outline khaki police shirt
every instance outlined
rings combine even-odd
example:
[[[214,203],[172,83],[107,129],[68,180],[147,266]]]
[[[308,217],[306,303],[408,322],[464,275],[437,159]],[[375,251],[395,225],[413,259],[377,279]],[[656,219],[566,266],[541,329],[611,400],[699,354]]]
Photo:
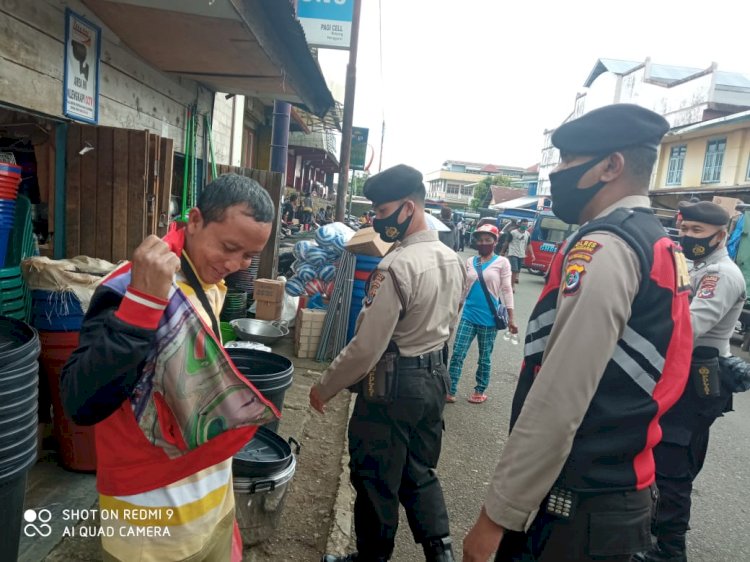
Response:
[[[612,232],[594,231],[583,237],[575,247],[585,250],[570,250],[563,266],[563,281],[558,295],[556,316],[549,318],[539,317],[540,328],[546,322],[554,322],[548,341],[541,340],[544,350],[542,364],[504,448],[485,499],[485,509],[490,519],[506,529],[521,531],[528,528],[567,460],[576,433],[594,395],[608,363],[631,315],[631,306],[639,290],[641,275],[639,260],[633,249]],[[651,207],[646,196],[631,196],[622,199],[601,213],[597,218],[604,216],[619,208]]]
[[[694,345],[717,348],[721,357],[731,356],[730,340],[746,300],[746,283],[741,271],[729,256],[726,248],[720,248],[715,251],[703,262],[693,264],[690,275],[693,296],[690,307],[691,319],[694,336]]]
[[[442,348],[443,344],[448,340],[457,321],[466,275],[464,266],[457,254],[440,242],[436,231],[428,230],[414,233],[395,246],[383,259],[369,281],[369,291],[358,319],[355,336],[336,358],[324,373],[318,386],[322,400],[327,401],[343,389],[361,380],[375,365],[387,348],[389,341],[393,340],[398,346],[402,357],[413,357]],[[400,320],[403,300],[405,310]]]

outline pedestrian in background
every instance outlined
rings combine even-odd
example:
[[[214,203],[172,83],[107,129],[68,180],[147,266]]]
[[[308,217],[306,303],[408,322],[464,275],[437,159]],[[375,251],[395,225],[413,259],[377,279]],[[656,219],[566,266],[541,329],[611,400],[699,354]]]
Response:
[[[325,555],[322,562],[385,562],[392,556],[399,519],[399,502],[404,507],[415,542],[421,544],[427,562],[453,562],[448,515],[436,470],[441,448],[445,399],[448,386],[448,376],[445,361],[447,342],[456,323],[466,273],[459,257],[440,242],[436,233],[427,226],[425,208],[425,190],[421,173],[409,166],[399,165],[369,178],[364,185],[364,195],[372,201],[376,216],[373,227],[384,241],[398,244],[382,260],[368,281],[367,293],[353,338],[331,364],[310,392],[310,406],[323,413],[327,401],[346,388],[359,383],[359,390],[349,426],[350,473],[356,493],[354,516],[358,553],[341,557]]]
[[[452,210],[448,207],[442,207],[440,211],[440,218],[443,223],[450,230],[444,231],[439,231],[438,235],[441,242],[442,242],[454,251],[457,251],[458,247],[458,238],[456,228],[456,226],[452,220]]]
[[[554,257],[545,286],[527,325],[523,363],[512,406],[510,431],[477,522],[464,541],[464,562],[486,562],[499,546],[495,561],[591,561],[628,562],[633,554],[650,547],[650,530],[656,494],[653,449],[660,439],[659,417],[679,399],[687,380],[692,344],[688,295],[687,263],[649,206],[648,187],[660,142],[670,125],[662,116],[634,104],[617,104],[596,109],[558,127],[552,136],[552,144],[560,150],[561,162],[550,175],[553,212],[565,223],[583,225]]]
[[[746,300],[746,285],[742,272],[729,256],[726,247],[730,215],[720,206],[709,202],[681,203],[680,242],[686,257],[693,262],[690,278],[693,296],[690,309],[694,340],[693,361],[689,380],[679,401],[661,418],[662,440],[654,450],[659,503],[654,529],[657,541],[653,548],[633,558],[640,562],[687,562],[686,536],[689,526],[693,482],[702,469],[707,452],[710,427],[716,419],[731,409],[733,389],[724,382],[730,374],[720,364],[731,356],[730,341]]]
[[[456,232],[458,247],[457,251],[464,251],[465,244],[464,243],[464,235],[467,228],[466,221],[462,218],[460,218],[456,225]]]
[[[527,256],[534,260],[535,257],[533,249],[529,243],[530,239],[530,234],[528,231],[528,219],[521,219],[515,228],[511,228],[508,233],[505,250],[502,254],[507,255],[511,265],[512,275],[512,281],[514,285],[519,283],[520,271]]]
[[[499,301],[504,304],[508,312],[508,329],[513,333],[517,332],[513,314],[514,304],[510,265],[507,258],[495,255],[493,251],[497,242],[498,230],[494,225],[483,225],[476,230],[473,236],[478,255],[466,261],[467,284],[463,299],[463,311],[456,333],[449,369],[451,385],[445,401],[452,403],[456,401],[457,387],[462,373],[464,361],[471,343],[477,337],[479,352],[479,356],[476,374],[476,386],[468,401],[472,403],[483,403],[487,398],[485,392],[488,386],[491,372],[491,359],[497,332],[495,314]],[[488,302],[485,291],[488,291],[492,307]],[[478,280],[480,271],[485,285]]]

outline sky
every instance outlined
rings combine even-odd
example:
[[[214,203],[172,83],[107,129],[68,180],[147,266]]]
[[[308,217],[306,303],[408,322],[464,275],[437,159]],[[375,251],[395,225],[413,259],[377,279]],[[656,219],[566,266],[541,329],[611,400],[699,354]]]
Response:
[[[558,126],[572,110],[576,94],[599,58],[613,58],[669,64],[704,68],[717,61],[720,70],[750,73],[749,39],[750,3],[745,0],[713,0],[709,3],[666,0],[631,0],[627,2],[530,0],[362,0],[354,118],[354,125],[370,128],[369,139],[375,155],[370,171],[377,172],[382,120],[386,123],[382,168],[405,162],[426,174],[439,168],[446,159],[527,167],[539,162],[544,130]],[[319,50],[319,61],[336,97],[342,102],[348,51]],[[382,76],[379,39],[379,4],[382,17]]]

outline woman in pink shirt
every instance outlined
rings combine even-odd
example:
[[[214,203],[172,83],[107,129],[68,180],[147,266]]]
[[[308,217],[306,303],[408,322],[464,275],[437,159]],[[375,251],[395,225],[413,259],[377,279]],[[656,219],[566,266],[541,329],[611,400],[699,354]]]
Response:
[[[450,403],[454,402],[466,355],[474,337],[478,338],[479,356],[474,392],[467,400],[472,403],[483,403],[487,398],[485,392],[488,385],[491,371],[491,358],[497,333],[495,322],[495,311],[500,300],[508,311],[510,333],[517,333],[513,312],[514,305],[510,263],[506,257],[495,255],[493,251],[498,239],[498,229],[493,225],[483,225],[472,234],[479,255],[469,259],[466,264],[467,274],[467,285],[462,315],[456,334],[449,369],[451,385],[446,401]],[[478,277],[477,269],[480,270],[493,302],[493,309],[490,308]]]

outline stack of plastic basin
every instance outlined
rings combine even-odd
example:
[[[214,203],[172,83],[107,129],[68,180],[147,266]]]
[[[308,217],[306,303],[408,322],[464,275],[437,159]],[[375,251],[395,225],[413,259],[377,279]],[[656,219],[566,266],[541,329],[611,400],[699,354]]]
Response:
[[[18,320],[26,321],[28,317],[30,298],[26,285],[23,279],[20,267],[19,266],[0,269],[0,315],[11,317]]]
[[[378,266],[382,258],[357,254],[356,257],[356,265],[354,278],[353,289],[348,326],[347,341],[351,340],[354,335],[356,325],[356,321],[363,306],[363,302],[366,295],[366,288],[367,282],[371,274]]]
[[[0,543],[2,547],[2,560],[16,560],[18,555],[27,474],[37,457],[37,416],[39,339],[35,330],[23,322],[0,315],[0,507]]]
[[[64,414],[60,392],[60,380],[63,367],[72,353],[78,347],[80,331],[84,316],[80,301],[71,290],[58,292],[35,290],[32,293],[32,323],[39,331],[41,346],[40,366],[43,379],[49,388],[53,413],[53,434],[58,444],[61,462],[64,467],[71,470],[83,472],[93,472],[96,468],[95,441],[93,427],[76,425]]]
[[[292,385],[294,373],[294,366],[290,360],[280,355],[257,350],[242,348],[225,348],[226,352],[239,372],[248,379],[263,396],[275,405],[277,409],[281,412],[283,408],[284,398],[286,390]],[[278,431],[279,420],[267,424],[267,427],[274,432]]]
[[[13,229],[15,220],[15,208],[18,189],[21,179],[21,168],[12,164],[0,163],[0,268],[4,268],[11,234]]]

